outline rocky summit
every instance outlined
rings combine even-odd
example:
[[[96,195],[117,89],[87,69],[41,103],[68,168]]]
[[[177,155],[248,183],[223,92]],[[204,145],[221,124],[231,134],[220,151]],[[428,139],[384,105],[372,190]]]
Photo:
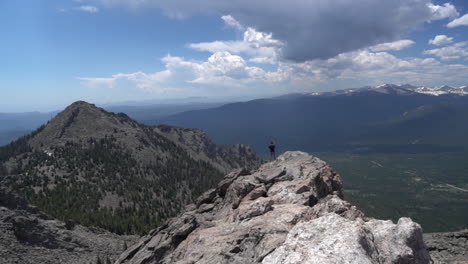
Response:
[[[184,213],[168,221],[157,229],[152,231],[120,256],[116,263],[120,264],[129,263],[135,264],[152,263],[244,264],[251,263],[285,264],[314,263],[430,263],[430,256],[424,244],[420,225],[407,218],[402,218],[396,223],[368,218],[359,210],[343,199],[342,182],[339,175],[322,160],[303,152],[287,152],[274,161],[266,164],[254,171],[243,169],[236,170],[229,174],[213,189],[206,192],[197,199],[195,204],[188,205]]]

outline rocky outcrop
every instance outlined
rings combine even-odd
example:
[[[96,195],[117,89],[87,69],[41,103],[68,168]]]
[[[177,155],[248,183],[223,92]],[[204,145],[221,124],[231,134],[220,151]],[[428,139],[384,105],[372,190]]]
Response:
[[[435,264],[464,264],[468,263],[468,229],[457,232],[433,233],[424,234],[424,240],[431,255],[433,259]]]
[[[158,229],[151,232],[122,254],[116,263],[175,263],[182,264],[195,263],[204,264],[291,263],[429,263],[430,259],[428,252],[423,243],[421,227],[409,218],[401,218],[396,225],[392,222],[366,218],[361,211],[343,200],[341,178],[324,161],[303,152],[286,152],[273,162],[265,164],[256,171],[237,170],[227,175],[217,188],[209,190],[200,197],[195,204],[187,206],[185,213],[170,220]]]
[[[136,236],[119,236],[100,229],[92,229],[70,223],[64,223],[41,213],[37,208],[30,206],[23,200],[5,188],[0,188],[0,250],[1,262],[6,264],[11,263],[34,264],[39,263],[53,264],[64,263],[76,264],[85,263],[95,263],[98,257],[103,261],[108,260],[115,260],[127,244],[133,244],[136,240]]]

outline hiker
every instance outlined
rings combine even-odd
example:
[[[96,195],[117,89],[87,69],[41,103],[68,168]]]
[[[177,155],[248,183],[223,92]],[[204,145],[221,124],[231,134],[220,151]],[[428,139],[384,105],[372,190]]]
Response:
[[[268,147],[270,151],[270,161],[275,160],[276,158],[275,149],[276,147],[273,141],[271,141],[270,145]]]

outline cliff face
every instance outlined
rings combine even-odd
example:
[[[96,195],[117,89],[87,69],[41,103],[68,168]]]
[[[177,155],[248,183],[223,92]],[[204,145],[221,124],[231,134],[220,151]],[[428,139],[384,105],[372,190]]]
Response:
[[[408,218],[401,218],[397,224],[387,221],[366,218],[362,213],[343,199],[341,178],[326,163],[317,158],[303,152],[286,152],[275,161],[266,164],[255,171],[237,170],[229,174],[218,184],[217,188],[209,190],[199,197],[195,204],[187,206],[185,213],[168,221],[165,225],[151,232],[122,254],[116,263],[236,263],[280,263],[284,264],[319,263],[429,263],[430,257],[422,239],[421,227]]]

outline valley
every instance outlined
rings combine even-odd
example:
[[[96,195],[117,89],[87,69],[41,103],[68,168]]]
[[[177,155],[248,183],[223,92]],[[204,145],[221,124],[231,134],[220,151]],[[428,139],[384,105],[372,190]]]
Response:
[[[344,184],[344,193],[346,198],[369,216],[395,220],[403,216],[408,216],[422,225],[424,232],[443,232],[460,230],[465,228],[468,221],[468,174],[468,153],[430,153],[408,154],[386,154],[314,153],[332,165],[342,176]]]

